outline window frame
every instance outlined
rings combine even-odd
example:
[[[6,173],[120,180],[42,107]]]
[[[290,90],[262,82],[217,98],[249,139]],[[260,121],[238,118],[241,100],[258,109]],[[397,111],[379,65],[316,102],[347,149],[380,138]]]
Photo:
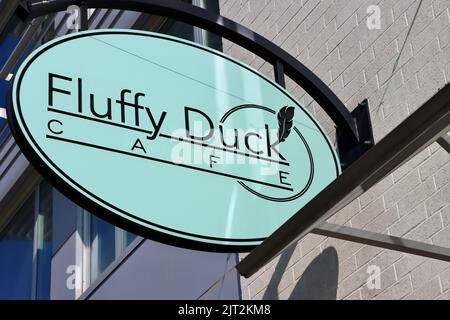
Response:
[[[115,249],[114,260],[103,270],[99,271],[94,279],[92,277],[93,261],[92,257],[94,253],[92,245],[92,232],[91,228],[94,215],[85,209],[77,206],[77,218],[76,235],[77,233],[76,242],[76,265],[80,268],[81,274],[81,287],[76,290],[75,296],[77,298],[102,276],[102,275],[108,268],[111,265],[121,257],[127,248],[129,246],[138,239],[142,237],[137,236],[130,244],[126,244],[128,232],[112,224],[111,224],[114,228],[114,243]]]
[[[39,257],[38,252],[40,245],[44,238],[43,233],[44,231],[42,221],[42,215],[40,214],[41,198],[41,187],[42,183],[47,183],[40,177],[36,182],[32,182],[32,185],[22,187],[26,195],[21,194],[20,201],[16,198],[11,199],[11,201],[18,200],[17,204],[12,208],[4,213],[9,217],[3,221],[0,226],[0,234],[4,230],[19,212],[26,202],[30,200],[33,196],[33,232],[31,272],[31,291],[30,300],[37,300],[41,298],[38,295],[38,270],[39,266],[38,261]],[[53,193],[53,186],[51,186],[51,190]]]

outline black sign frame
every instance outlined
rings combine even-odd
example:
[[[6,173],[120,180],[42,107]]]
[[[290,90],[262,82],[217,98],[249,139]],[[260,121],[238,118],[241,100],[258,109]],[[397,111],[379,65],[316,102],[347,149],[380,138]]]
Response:
[[[247,49],[274,65],[275,81],[285,88],[284,74],[288,76],[305,90],[324,110],[334,122],[350,147],[355,147],[361,144],[355,119],[345,106],[326,84],[321,81],[316,75],[294,57],[276,45],[260,35],[239,24],[201,8],[174,0],[88,0],[84,1],[70,0],[49,0],[51,1],[29,2],[18,7],[17,13],[22,19],[26,20],[66,10],[70,5],[78,5],[84,12],[88,8],[102,8],[127,10],[159,15],[182,21],[212,32],[229,40]],[[43,165],[37,167],[62,193],[67,195],[76,202],[99,215],[104,219],[137,234],[144,235],[154,240],[185,248],[217,252],[230,252],[230,246],[215,245],[188,240],[154,231],[131,222],[121,217],[102,214],[103,209],[91,202],[87,203],[85,198],[75,192],[58,178],[56,174]],[[24,148],[23,152],[33,164],[40,162],[35,153]],[[23,136],[18,132],[14,124],[11,129],[15,138],[21,146],[25,145]],[[232,246],[234,252],[243,252],[250,251],[255,246]],[[17,122],[8,108],[8,117],[13,124]],[[87,30],[87,19],[82,19],[82,28]],[[86,18],[86,12],[81,16]]]

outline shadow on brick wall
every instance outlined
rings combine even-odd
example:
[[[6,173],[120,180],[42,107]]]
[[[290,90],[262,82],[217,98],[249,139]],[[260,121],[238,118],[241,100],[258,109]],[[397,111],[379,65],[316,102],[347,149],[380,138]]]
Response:
[[[339,269],[338,257],[336,249],[332,247],[328,247],[310,263],[296,283],[288,299],[293,300],[335,300],[337,297],[337,289]],[[278,299],[278,287],[281,281],[287,265],[295,248],[288,248],[280,258],[263,298],[264,299]]]

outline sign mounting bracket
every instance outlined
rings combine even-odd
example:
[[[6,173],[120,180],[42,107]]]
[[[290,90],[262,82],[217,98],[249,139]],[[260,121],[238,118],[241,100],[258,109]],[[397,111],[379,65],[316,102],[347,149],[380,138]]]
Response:
[[[42,1],[30,1],[20,5],[15,12],[22,20],[26,20],[52,13],[63,11],[70,5],[83,5],[87,8],[99,8],[128,10],[164,16],[178,20],[212,32],[233,42],[251,51],[275,66],[277,75],[277,80],[282,87],[284,83],[282,72],[298,84],[317,102],[344,133],[348,140],[357,144],[359,140],[357,130],[351,114],[340,100],[321,79],[299,61],[281,48],[260,35],[243,26],[224,17],[195,6],[171,0],[44,0]]]
[[[335,224],[326,222],[322,222],[321,224],[311,231],[311,233],[324,236],[378,247],[421,256],[450,262],[450,248],[443,247],[422,242],[384,234]]]
[[[448,132],[450,125],[450,84],[448,84],[426,102],[415,112],[355,162],[340,176],[287,221],[268,238],[245,257],[236,267],[241,275],[249,277],[293,243],[321,226],[325,221],[416,154]],[[329,228],[331,225],[324,225],[319,232],[358,242],[362,241],[374,245],[375,238],[377,238],[377,245],[391,246],[395,238],[383,239],[380,235],[367,234],[356,235],[357,231],[341,228]],[[440,249],[427,247],[409,243],[397,243],[393,249],[410,250],[425,253],[431,258]]]
[[[345,133],[338,127],[336,128],[338,151],[342,170],[346,169],[355,161],[371,148],[374,144],[374,139],[370,116],[369,103],[367,99],[365,99],[351,112],[358,135],[358,143],[353,143],[347,139]]]

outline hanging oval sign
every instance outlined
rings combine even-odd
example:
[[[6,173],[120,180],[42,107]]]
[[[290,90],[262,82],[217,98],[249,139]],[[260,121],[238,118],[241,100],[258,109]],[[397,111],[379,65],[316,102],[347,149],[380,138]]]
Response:
[[[94,30],[61,37],[41,46],[24,61],[14,79],[8,116],[16,139],[31,163],[61,191],[80,205],[114,223],[144,236],[177,245],[214,250],[247,250],[261,242],[338,176],[340,166],[334,149],[316,119],[284,89],[265,76],[248,66],[215,50],[181,39],[154,33],[129,30]]]

